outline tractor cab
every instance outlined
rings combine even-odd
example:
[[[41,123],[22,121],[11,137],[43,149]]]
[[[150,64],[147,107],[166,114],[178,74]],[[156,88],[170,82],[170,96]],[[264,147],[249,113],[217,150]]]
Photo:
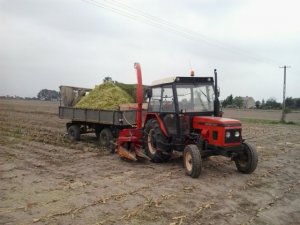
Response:
[[[150,99],[148,108],[148,112],[165,113],[171,113],[180,114],[184,113],[210,116],[214,115],[214,104],[215,98],[214,85],[214,81],[212,77],[176,77],[174,78],[170,78],[174,81],[169,82],[166,80],[162,80],[159,82],[166,82],[164,83],[154,82],[154,84],[148,92],[148,96]]]
[[[208,116],[210,117],[215,115],[216,111],[214,107],[218,101],[217,95],[215,93],[216,90],[213,77],[173,77],[153,82],[152,86],[148,89],[147,94],[149,99],[148,110],[146,121],[150,119],[156,119],[161,122],[160,125],[164,135],[172,139],[172,148],[176,150],[182,150],[187,138],[190,138],[193,131],[193,119],[198,116]]]

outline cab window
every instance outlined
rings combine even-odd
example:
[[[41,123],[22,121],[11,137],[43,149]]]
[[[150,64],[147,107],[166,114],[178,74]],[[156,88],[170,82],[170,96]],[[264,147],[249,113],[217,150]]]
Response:
[[[159,87],[155,87],[157,88],[152,88],[152,96],[149,103],[148,111],[153,112],[158,112],[160,111],[161,97],[161,93],[162,89]]]
[[[175,112],[175,108],[173,95],[173,91],[172,86],[167,86],[162,88],[162,102],[161,111],[164,112]]]

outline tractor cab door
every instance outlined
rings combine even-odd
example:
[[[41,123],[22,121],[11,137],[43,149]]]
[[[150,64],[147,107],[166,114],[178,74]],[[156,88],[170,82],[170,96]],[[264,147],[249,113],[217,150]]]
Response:
[[[174,95],[174,89],[172,84],[168,84],[152,88],[151,93],[148,109],[148,113],[156,113],[162,120],[167,131],[169,136],[178,136],[189,132],[189,119],[184,116],[176,113],[176,109]]]

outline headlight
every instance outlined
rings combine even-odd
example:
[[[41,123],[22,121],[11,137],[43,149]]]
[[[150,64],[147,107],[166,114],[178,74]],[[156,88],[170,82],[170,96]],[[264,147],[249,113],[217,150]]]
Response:
[[[225,134],[226,138],[230,138],[231,135],[229,131],[225,131],[227,132]]]
[[[239,137],[240,136],[240,132],[239,131],[235,131],[234,135],[235,137]]]

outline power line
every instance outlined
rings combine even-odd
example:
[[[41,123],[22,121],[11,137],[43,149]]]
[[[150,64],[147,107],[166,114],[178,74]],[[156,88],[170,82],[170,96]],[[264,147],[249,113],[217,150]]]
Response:
[[[94,0],[81,0],[83,1],[97,7],[105,9],[126,17],[137,22],[145,23],[156,28],[161,29],[180,36],[189,40],[197,42],[200,40],[205,42],[210,45],[230,52],[236,54],[241,55],[245,57],[250,58],[256,61],[267,63],[267,64],[278,65],[278,63],[271,59],[257,55],[248,51],[237,48],[237,47],[226,44],[219,41],[206,36],[200,33],[186,29],[185,27],[172,23],[168,21],[152,15],[136,8],[127,5],[118,1],[110,0],[101,2]]]
[[[199,38],[211,45],[228,50],[235,53],[241,54],[245,56],[245,55],[259,61],[265,60],[264,61],[269,63],[271,62],[274,64],[278,65],[278,63],[271,59],[265,57],[259,56],[257,56],[253,53],[236,47],[212,38],[202,34],[198,32],[187,29],[184,27],[170,22],[164,19],[154,16],[139,9],[129,6],[118,0],[105,0],[106,2],[108,1],[115,5],[124,9],[128,9],[144,17],[155,21],[185,33],[185,34],[193,36],[199,39]],[[93,0],[91,1],[95,1],[97,0]]]
[[[117,8],[112,7],[108,5],[103,4],[92,0],[82,0],[82,1],[97,7],[109,10],[122,16],[124,16],[128,18],[132,19],[138,22],[142,22],[137,20],[135,15],[127,12],[125,11],[120,10]],[[165,27],[164,27],[159,24],[153,23],[153,21],[149,21],[145,20],[143,22],[149,25],[151,25],[157,28],[161,29],[166,30]],[[176,34],[180,34],[178,30],[177,33],[175,30],[167,29],[167,30],[171,32],[175,32]],[[192,39],[188,37],[184,37],[191,40],[193,40]]]

